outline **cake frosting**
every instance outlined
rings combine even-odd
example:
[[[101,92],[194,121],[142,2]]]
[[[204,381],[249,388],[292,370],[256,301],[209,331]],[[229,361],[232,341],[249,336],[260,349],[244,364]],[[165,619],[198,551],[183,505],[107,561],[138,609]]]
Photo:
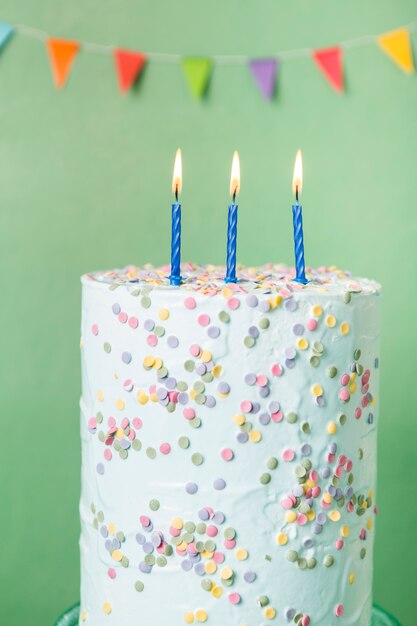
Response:
[[[258,268],[238,268],[238,283],[224,284],[224,267],[183,264],[181,287],[169,286],[169,267],[142,266],[83,275],[81,435],[82,439],[81,552],[81,623],[96,626],[170,626],[205,623],[215,626],[265,626],[271,624],[370,626],[376,471],[376,426],[378,419],[380,285],[335,268],[308,269],[308,285],[297,284],[289,267],[271,264]]]

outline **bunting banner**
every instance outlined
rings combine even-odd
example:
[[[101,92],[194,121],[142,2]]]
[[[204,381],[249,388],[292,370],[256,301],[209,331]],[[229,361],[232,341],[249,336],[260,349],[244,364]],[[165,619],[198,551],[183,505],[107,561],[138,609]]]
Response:
[[[181,66],[187,86],[193,98],[200,100],[206,95],[214,69],[220,65],[246,66],[249,71],[255,85],[264,99],[270,101],[274,98],[279,64],[310,57],[312,65],[316,66],[335,92],[344,93],[344,56],[352,49],[371,45],[375,45],[398,67],[405,73],[410,74],[415,73],[411,33],[417,32],[417,21],[391,31],[377,35],[364,36],[342,42],[334,46],[315,49],[305,48],[282,51],[259,58],[242,55],[183,56],[175,53],[160,53],[138,50],[130,50],[123,47],[91,43],[53,37],[46,33],[26,25],[15,25],[0,21],[0,51],[13,37],[22,36],[39,41],[45,45],[50,62],[54,83],[57,88],[62,88],[66,85],[78,53],[106,55],[113,58],[114,69],[118,86],[121,93],[129,92],[138,80],[147,64],[162,63],[176,64]],[[7,49],[1,56],[10,54]]]

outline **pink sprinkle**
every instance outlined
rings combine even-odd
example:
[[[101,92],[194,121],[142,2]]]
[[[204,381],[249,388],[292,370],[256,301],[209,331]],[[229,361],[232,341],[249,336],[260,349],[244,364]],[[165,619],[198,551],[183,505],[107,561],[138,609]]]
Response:
[[[170,535],[174,537],[176,537],[180,536],[181,532],[181,530],[176,529],[171,526],[169,530]]]
[[[236,310],[239,308],[240,304],[240,303],[239,299],[235,297],[231,297],[227,302],[228,307],[232,310]]]
[[[232,450],[228,448],[226,448],[221,451],[221,455],[222,459],[226,461],[230,461],[234,458],[234,454]]]
[[[128,379],[124,381],[123,386],[124,390],[128,392],[132,391],[134,386],[132,380],[130,379]]]
[[[347,459],[346,455],[343,455],[343,454],[339,456],[338,463],[339,465],[344,466],[347,460]]]
[[[129,326],[133,329],[135,329],[138,327],[139,323],[138,319],[134,316],[133,316],[129,318],[128,322]]]
[[[136,418],[133,419],[132,424],[135,429],[141,429],[142,427],[142,421],[141,419],[136,417]]]
[[[287,449],[283,451],[282,456],[283,460],[287,462],[290,462],[294,460],[295,456],[295,455],[294,451],[290,449]]]
[[[184,408],[183,413],[184,417],[189,420],[193,419],[195,416],[196,415],[194,409],[187,407],[188,408]]]
[[[309,626],[310,624],[310,617],[308,615],[304,615],[306,616],[303,616],[300,623],[301,623],[301,626]]]
[[[190,553],[188,554],[196,555],[197,553],[196,545],[195,542],[190,542],[192,543],[188,544],[187,551]]]
[[[196,308],[197,304],[196,305],[196,300],[192,297],[188,297],[184,299],[184,304],[186,308],[191,310]]]
[[[112,452],[110,448],[106,448],[104,451],[104,456],[105,460],[110,461],[111,461],[112,457]]]
[[[339,397],[342,401],[347,402],[350,398],[350,394],[349,392],[346,388],[342,388],[339,393]]]
[[[141,525],[145,527],[149,527],[151,525],[151,521],[149,517],[142,515],[141,514],[140,519],[139,517]]]
[[[268,377],[267,379],[266,375],[261,374],[256,377],[256,385],[260,387],[264,387],[266,386],[268,382]]]
[[[313,498],[316,498],[320,496],[321,492],[321,488],[318,486],[314,486],[312,489],[312,494]]]
[[[134,429],[132,428],[131,428],[128,435],[128,439],[131,441],[132,441],[136,438],[136,434]]]
[[[234,539],[230,539],[232,540],[225,540],[224,543],[225,548],[231,550],[229,549],[234,549],[236,545],[236,540]]]
[[[160,546],[157,549],[158,553],[164,554],[165,550],[166,545],[167,547],[167,543],[166,541],[162,541]]]
[[[334,474],[337,478],[341,478],[343,475],[343,467],[341,466],[339,466],[335,469]]]
[[[324,501],[324,499],[322,499],[321,502],[321,507],[326,510],[330,508],[331,504]]]
[[[311,470],[309,474],[309,477],[312,482],[318,482],[318,474],[315,470]]]
[[[283,417],[283,413],[280,409],[278,412],[274,413],[271,414],[271,419],[275,422],[277,423],[282,421]]]
[[[362,407],[365,408],[368,404],[368,400],[366,396],[364,396],[362,400]]]
[[[221,564],[223,563],[225,559],[225,555],[221,552],[216,551],[213,555],[213,559],[216,564]]]
[[[209,325],[210,323],[210,317],[206,314],[202,314],[198,316],[197,320],[200,326],[205,327]]]
[[[342,375],[340,381],[342,386],[346,386],[349,384],[350,380],[350,376],[346,373]]]
[[[109,568],[108,571],[108,575],[111,579],[115,579],[116,577],[116,572],[114,568]]]
[[[315,331],[317,328],[318,324],[317,320],[311,318],[307,320],[306,325],[307,329],[311,331]]]
[[[342,604],[339,604],[335,606],[334,612],[337,617],[339,617],[343,616],[344,612],[344,608]]]
[[[213,537],[217,536],[218,532],[218,531],[217,527],[213,525],[209,525],[206,529],[206,533],[209,537]]]
[[[328,463],[333,463],[335,460],[335,454],[329,454],[328,453],[327,458]]]
[[[229,594],[228,598],[231,603],[235,605],[240,603],[241,599],[241,596],[237,593],[235,592],[233,592]]]
[[[297,524],[301,526],[303,526],[306,524],[307,524],[308,519],[306,515],[304,514],[299,514],[297,518]]]
[[[277,363],[276,363],[272,365],[271,370],[272,375],[278,377],[282,375],[283,371],[283,369],[281,365]]]
[[[251,412],[252,408],[252,403],[250,402],[251,401],[245,400],[241,402],[240,407],[242,412],[247,413]]]
[[[149,334],[147,338],[147,342],[151,347],[155,347],[158,343],[158,339],[156,335],[152,334]]]
[[[290,496],[289,496],[281,499],[281,505],[285,510],[289,510],[293,508],[293,505],[294,503]]]
[[[92,334],[96,336],[97,336],[99,332],[99,328],[97,324],[93,324],[91,328]]]
[[[337,550],[339,550],[343,549],[344,545],[344,541],[341,539],[337,539],[335,542],[335,546]]]
[[[165,455],[169,454],[171,451],[171,447],[169,443],[164,443],[160,445],[160,452]]]
[[[150,385],[149,389],[149,393],[151,394],[156,393],[156,385]]]
[[[91,417],[88,421],[88,427],[91,429],[95,429],[97,425],[97,421],[95,417]]]
[[[177,405],[179,393],[178,391],[170,391],[168,394],[169,401]]]
[[[192,344],[190,347],[190,351],[191,355],[197,357],[199,356],[201,351],[200,346],[199,346],[196,344]]]
[[[213,517],[214,512],[212,508],[207,506],[203,509],[207,512],[210,519]]]
[[[127,322],[128,318],[128,317],[127,313],[123,312],[120,312],[118,316],[119,323],[120,322],[124,324]]]
[[[346,465],[346,471],[349,472],[352,470],[353,466],[353,462],[351,460],[347,460]]]
[[[354,511],[354,506],[352,502],[348,502],[346,506],[347,509],[350,513]]]

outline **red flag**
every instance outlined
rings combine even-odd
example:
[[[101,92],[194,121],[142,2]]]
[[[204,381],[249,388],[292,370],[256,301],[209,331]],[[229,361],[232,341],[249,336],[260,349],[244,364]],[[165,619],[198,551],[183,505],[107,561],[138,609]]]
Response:
[[[139,76],[147,61],[147,57],[145,54],[122,49],[115,49],[113,53],[121,93],[122,92],[127,92],[132,86]]]
[[[338,46],[329,48],[313,51],[312,56],[320,70],[335,90],[339,92],[343,92],[343,72],[342,53],[342,49]]]
[[[53,74],[56,87],[63,87],[65,84],[75,58],[80,48],[79,42],[49,38],[46,43],[47,49],[50,59]]]

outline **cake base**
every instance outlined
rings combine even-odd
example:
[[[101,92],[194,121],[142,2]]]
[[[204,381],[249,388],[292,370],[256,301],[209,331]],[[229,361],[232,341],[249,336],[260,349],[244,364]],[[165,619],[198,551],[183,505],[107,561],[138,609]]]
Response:
[[[370,626],[401,626],[400,622],[397,619],[377,605],[374,604],[372,614],[372,622]],[[79,603],[70,608],[57,619],[54,626],[77,626],[79,618]]]

